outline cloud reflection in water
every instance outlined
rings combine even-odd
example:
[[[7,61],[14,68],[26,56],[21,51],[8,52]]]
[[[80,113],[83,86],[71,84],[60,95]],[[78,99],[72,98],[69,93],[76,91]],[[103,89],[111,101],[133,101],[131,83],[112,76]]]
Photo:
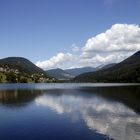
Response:
[[[59,96],[58,96],[51,94],[46,94],[44,95],[39,97],[35,99],[36,104],[41,106],[48,107],[56,112],[56,113],[61,114],[66,113],[71,115],[69,116],[73,116],[77,114],[77,117],[82,117],[88,128],[99,133],[107,135],[111,138],[112,138],[116,140],[140,140],[140,116],[126,106],[121,103],[107,100],[101,97],[95,96],[86,97],[82,96],[76,96],[68,94],[59,94]]]

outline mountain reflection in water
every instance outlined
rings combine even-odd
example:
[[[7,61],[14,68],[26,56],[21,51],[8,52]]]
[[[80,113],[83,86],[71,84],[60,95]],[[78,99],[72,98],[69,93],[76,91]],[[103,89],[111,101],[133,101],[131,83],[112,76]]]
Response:
[[[49,109],[55,112],[59,115],[67,114],[75,122],[81,119],[84,121],[86,127],[88,127],[91,131],[99,133],[107,136],[110,138],[117,140],[140,140],[140,114],[139,116],[140,110],[140,86],[135,86],[129,87],[124,87],[87,87],[76,89],[60,89],[38,90],[0,90],[0,105],[5,106],[9,108],[14,107],[20,108],[18,107],[24,107],[24,105],[28,106],[31,102],[35,102],[36,106],[42,107],[45,109]]]
[[[21,107],[25,105],[27,105],[36,98],[43,93],[45,93],[41,90],[7,90],[9,91],[5,90],[1,90],[0,93],[0,104],[2,104],[6,106],[13,107]]]

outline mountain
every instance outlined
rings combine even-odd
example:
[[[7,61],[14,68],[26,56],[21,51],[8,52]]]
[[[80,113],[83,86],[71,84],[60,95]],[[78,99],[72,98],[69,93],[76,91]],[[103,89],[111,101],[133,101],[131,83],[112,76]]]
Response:
[[[91,72],[82,74],[73,79],[75,80],[73,81],[80,82],[140,82],[140,51],[138,51],[138,52],[134,54],[128,58],[123,61],[108,68],[99,70],[95,72]]]
[[[4,78],[2,77],[6,77],[5,80],[5,81],[12,82],[20,82],[22,78],[22,81],[26,81],[27,82],[28,80],[32,82],[32,81],[41,82],[42,82],[46,79],[44,78],[49,78],[51,79],[46,73],[45,71],[38,67],[27,59],[26,58],[18,57],[7,57],[9,58],[0,59],[0,73],[1,77],[0,82],[2,82]]]
[[[113,63],[105,65],[99,69],[97,70],[99,70],[103,69],[101,70],[105,69],[104,70],[112,67],[116,65],[118,63]]]
[[[48,75],[54,77],[59,80],[69,80],[75,77],[75,76],[61,69],[57,68],[58,69],[54,69],[48,70],[46,71]]]
[[[45,71],[38,67],[27,59],[26,58],[18,57],[7,57],[9,58],[0,59],[0,66],[5,65],[6,65],[11,69],[17,69],[21,72],[31,74],[38,74],[42,73],[46,75]]]
[[[80,68],[66,69],[65,71],[75,76],[77,76],[84,73],[96,71],[97,69],[93,67],[84,67]]]

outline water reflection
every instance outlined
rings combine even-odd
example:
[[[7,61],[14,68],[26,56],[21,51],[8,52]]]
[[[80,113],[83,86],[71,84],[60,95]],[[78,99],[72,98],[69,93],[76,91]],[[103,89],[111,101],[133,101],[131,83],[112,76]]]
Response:
[[[92,88],[83,88],[82,91],[89,93],[93,93],[97,95],[107,99],[109,100],[109,99],[114,101],[123,103],[124,104],[130,108],[131,108],[136,112],[140,114],[140,86],[125,86],[123,87],[119,86],[117,87],[108,87]]]
[[[37,106],[46,110],[50,109],[58,115],[67,115],[71,118],[73,122],[75,122],[82,119],[86,127],[93,132],[100,133],[106,135],[110,138],[117,140],[140,140],[140,101],[140,87],[138,86],[126,87],[128,86],[122,87],[85,87],[66,89],[67,88],[60,89],[62,88],[56,89],[51,89],[51,85],[49,85],[49,89],[36,89],[30,88],[27,90],[26,88],[22,89],[6,90],[7,89],[0,90],[0,107],[5,106],[10,109],[13,107],[17,108],[24,107],[28,108],[29,103],[35,103],[36,107]]]
[[[36,104],[41,106],[48,107],[55,111],[59,114],[67,113],[70,116],[75,116],[75,118],[82,118],[88,127],[90,129],[99,133],[107,135],[111,138],[115,139],[116,140],[139,140],[140,138],[140,116],[131,109],[122,103],[106,99],[100,96],[94,95],[96,94],[91,94],[87,93],[88,95],[84,96],[85,92],[81,92],[81,94],[78,90],[78,95],[68,94],[55,94],[55,92],[52,93],[54,94],[47,94],[40,97],[35,100]]]
[[[20,90],[0,90],[0,104],[3,105],[7,106],[8,107],[21,107],[25,105],[29,105],[27,104],[30,103],[32,101],[38,96],[44,93],[44,91],[42,90],[22,90],[18,89]]]

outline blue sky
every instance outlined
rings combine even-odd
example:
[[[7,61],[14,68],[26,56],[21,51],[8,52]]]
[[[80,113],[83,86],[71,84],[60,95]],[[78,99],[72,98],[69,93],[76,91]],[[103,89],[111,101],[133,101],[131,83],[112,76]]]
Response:
[[[0,56],[1,58],[11,56],[18,56],[25,57],[29,59],[35,63],[38,61],[43,61],[48,60],[60,53],[71,53],[73,46],[77,46],[79,48],[83,48],[89,38],[93,37],[105,31],[115,24],[128,24],[126,25],[135,24],[140,25],[140,0],[0,0]]]

